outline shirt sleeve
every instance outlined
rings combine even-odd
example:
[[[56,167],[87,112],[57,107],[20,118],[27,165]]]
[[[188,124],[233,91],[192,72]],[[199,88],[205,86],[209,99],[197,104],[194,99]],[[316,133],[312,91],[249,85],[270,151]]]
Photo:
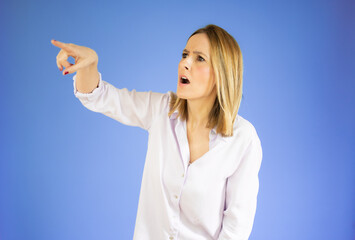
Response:
[[[259,189],[259,180],[258,175],[262,160],[262,150],[260,140],[256,133],[255,133],[248,146],[236,171],[227,179],[226,196],[226,205],[223,218],[221,231],[218,240],[248,240],[251,233],[257,206],[257,197]]]
[[[90,93],[81,93],[76,88],[76,74],[73,78],[74,94],[86,108],[92,111],[101,113],[123,124],[131,126],[136,126],[148,130],[151,126],[155,118],[162,110],[166,104],[169,94],[158,93],[150,91],[146,92],[137,92],[134,88],[131,92],[126,88],[119,89],[107,82],[102,80],[101,72],[99,72],[100,79],[97,87]]]

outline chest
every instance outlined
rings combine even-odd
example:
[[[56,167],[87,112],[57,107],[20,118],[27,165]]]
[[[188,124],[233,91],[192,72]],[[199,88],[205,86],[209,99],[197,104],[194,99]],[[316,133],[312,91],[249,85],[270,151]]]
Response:
[[[210,131],[202,130],[193,132],[187,131],[187,136],[189,145],[190,153],[190,163],[194,162],[196,160],[201,157],[206,153],[209,151],[209,140],[210,142],[209,135]]]

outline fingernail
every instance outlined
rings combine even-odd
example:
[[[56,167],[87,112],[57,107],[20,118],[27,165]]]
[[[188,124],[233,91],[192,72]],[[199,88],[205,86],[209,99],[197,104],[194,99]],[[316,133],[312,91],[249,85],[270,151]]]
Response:
[[[69,73],[67,70],[64,74],[65,75]]]

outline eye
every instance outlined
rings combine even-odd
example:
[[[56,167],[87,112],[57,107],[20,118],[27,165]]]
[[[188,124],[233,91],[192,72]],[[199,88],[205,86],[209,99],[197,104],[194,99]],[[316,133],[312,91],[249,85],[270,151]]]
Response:
[[[182,56],[182,58],[186,58],[187,53],[183,53]]]
[[[202,62],[202,61],[206,61],[205,60],[203,57],[199,56],[198,55],[198,60]]]

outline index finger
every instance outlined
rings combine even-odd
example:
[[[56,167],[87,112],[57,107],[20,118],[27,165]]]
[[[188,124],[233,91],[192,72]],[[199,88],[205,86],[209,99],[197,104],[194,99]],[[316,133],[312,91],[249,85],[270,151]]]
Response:
[[[58,47],[67,51],[71,51],[72,50],[68,44],[60,42],[56,40],[51,40],[51,42],[54,46]]]

